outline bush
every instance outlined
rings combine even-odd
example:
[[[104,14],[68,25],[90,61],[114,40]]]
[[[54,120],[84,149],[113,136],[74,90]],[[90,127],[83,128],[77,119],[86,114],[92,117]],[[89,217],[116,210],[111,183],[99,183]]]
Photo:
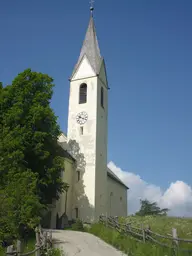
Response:
[[[45,255],[48,256],[62,256],[63,254],[62,250],[59,248],[53,248],[49,249]]]
[[[78,219],[73,225],[72,223],[72,230],[77,231],[85,231],[84,228],[82,221]]]

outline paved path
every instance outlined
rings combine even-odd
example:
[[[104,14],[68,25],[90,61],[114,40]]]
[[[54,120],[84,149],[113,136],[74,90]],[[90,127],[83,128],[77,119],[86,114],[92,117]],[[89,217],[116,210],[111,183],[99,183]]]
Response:
[[[64,252],[64,256],[124,256],[126,255],[117,250],[103,241],[97,237],[91,234],[84,232],[71,231],[67,230],[66,231],[60,230],[52,230],[52,235],[55,246],[61,248]]]

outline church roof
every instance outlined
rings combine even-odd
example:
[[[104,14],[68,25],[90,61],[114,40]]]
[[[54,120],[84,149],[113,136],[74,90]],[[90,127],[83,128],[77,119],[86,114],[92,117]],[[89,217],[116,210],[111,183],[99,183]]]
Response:
[[[73,76],[77,70],[79,65],[81,62],[84,56],[86,56],[91,66],[96,74],[99,74],[100,69],[103,58],[101,56],[98,42],[94,22],[93,16],[91,15],[88,27],[86,34],[80,54],[77,64],[76,64],[72,74],[72,78]]]
[[[112,172],[108,167],[107,170],[107,175],[113,179],[117,182],[122,185],[127,189],[129,189],[122,181],[119,177],[118,179],[118,176],[113,173],[115,172]]]

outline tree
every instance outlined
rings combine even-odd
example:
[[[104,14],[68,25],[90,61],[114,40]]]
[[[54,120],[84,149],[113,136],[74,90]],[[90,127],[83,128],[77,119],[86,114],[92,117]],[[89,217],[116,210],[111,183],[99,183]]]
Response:
[[[64,152],[58,144],[57,139],[61,132],[57,122],[57,118],[50,106],[50,102],[53,92],[53,79],[45,74],[34,72],[28,69],[21,73],[13,80],[12,84],[5,87],[0,86],[0,187],[5,187],[10,179],[10,175],[15,175],[22,172],[30,171],[37,176],[37,193],[40,199],[41,203],[46,204],[51,203],[53,198],[58,199],[60,193],[64,190],[65,185],[62,181],[60,173],[63,168],[64,160],[63,162]]]
[[[162,209],[159,207],[158,206],[156,202],[152,202],[152,203],[147,200],[140,200],[141,206],[140,210],[136,213],[136,215],[141,216],[153,215],[154,216],[160,215],[161,216],[166,216],[168,211],[170,211],[166,208]]]
[[[39,224],[40,220],[40,215],[42,208],[43,210],[43,205],[38,201],[40,201],[38,197],[36,189],[37,181],[37,175],[36,175],[30,171],[26,170],[21,172],[11,174],[8,179],[7,186],[0,190],[0,241],[7,240],[15,238],[19,238],[19,231],[22,224],[31,229],[32,229]]]

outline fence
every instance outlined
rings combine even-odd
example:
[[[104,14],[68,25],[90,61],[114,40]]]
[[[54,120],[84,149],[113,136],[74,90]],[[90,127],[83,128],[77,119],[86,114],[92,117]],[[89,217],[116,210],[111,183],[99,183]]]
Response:
[[[46,231],[44,232],[43,233],[40,225],[35,231],[36,235],[36,241],[35,248],[33,251],[25,253],[22,253],[22,246],[21,241],[17,240],[16,248],[12,245],[8,246],[7,249],[6,255],[9,256],[29,256],[31,255],[40,256],[42,251],[45,250],[47,250],[52,247],[52,235],[51,231],[49,232]]]
[[[117,230],[117,231],[126,235],[130,235],[135,239],[140,242],[146,243],[147,242],[151,242],[163,247],[168,247],[166,248],[173,249],[176,255],[178,251],[183,252],[190,253],[191,256],[192,254],[192,249],[188,249],[182,248],[180,247],[180,243],[188,243],[192,244],[192,239],[188,239],[178,238],[177,233],[177,231],[174,227],[172,230],[172,235],[168,235],[166,236],[156,233],[151,230],[149,226],[145,227],[142,224],[141,227],[137,227],[130,223],[123,224],[118,221],[118,217],[107,217],[102,215],[99,219],[101,223],[109,227]],[[172,242],[169,244],[161,240],[168,240]]]

